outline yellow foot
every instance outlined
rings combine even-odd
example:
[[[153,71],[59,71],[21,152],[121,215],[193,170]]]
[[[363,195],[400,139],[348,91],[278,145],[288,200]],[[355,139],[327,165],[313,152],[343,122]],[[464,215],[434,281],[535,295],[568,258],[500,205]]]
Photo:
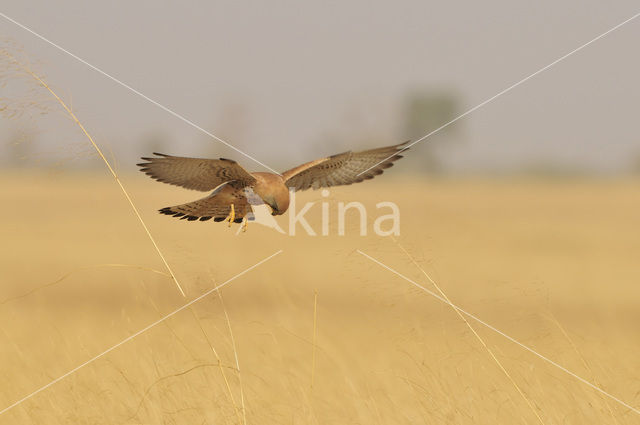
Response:
[[[231,210],[228,216],[225,221],[228,221],[228,226],[230,227],[234,221],[235,219],[235,210],[233,202],[231,205]]]
[[[245,232],[246,232],[248,225],[248,219],[246,215],[243,217],[242,226],[242,231]]]

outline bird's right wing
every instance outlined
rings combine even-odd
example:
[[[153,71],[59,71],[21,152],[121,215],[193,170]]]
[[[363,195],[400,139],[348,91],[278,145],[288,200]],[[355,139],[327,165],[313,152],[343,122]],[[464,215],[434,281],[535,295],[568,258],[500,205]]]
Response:
[[[282,174],[286,186],[299,191],[311,188],[315,189],[361,182],[383,173],[384,169],[391,167],[394,161],[402,158],[401,152],[407,150],[407,142],[401,144],[363,151],[357,152],[350,151],[306,163],[287,171]]]
[[[223,158],[217,159],[189,158],[155,153],[156,157],[149,158],[143,157],[146,162],[137,165],[141,167],[141,171],[158,181],[194,190],[205,191],[212,190],[224,183],[231,181],[239,182],[243,186],[251,186],[256,182],[255,178],[235,161]]]

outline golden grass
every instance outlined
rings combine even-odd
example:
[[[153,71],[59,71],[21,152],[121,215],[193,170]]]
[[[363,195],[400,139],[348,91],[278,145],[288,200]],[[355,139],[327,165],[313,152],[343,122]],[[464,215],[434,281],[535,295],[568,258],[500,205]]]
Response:
[[[20,71],[31,77],[41,87],[52,96],[77,126],[95,150],[114,179],[131,208],[138,219],[172,279],[175,283],[181,294],[185,296],[184,291],[173,272],[139,212],[116,172],[84,125],[80,122],[70,106],[59,96],[43,78],[37,74],[28,66],[17,60],[8,50],[2,49],[0,55],[4,56],[8,62],[8,68],[16,67]]]
[[[150,181],[140,174],[121,177],[191,300],[281,248],[285,252],[221,289],[225,298],[213,294],[12,409],[0,416],[0,423],[68,423],[283,424],[405,424],[422,423],[489,424],[538,423],[534,412],[455,311],[356,253],[360,248],[428,288],[430,284],[416,264],[431,275],[450,300],[635,407],[640,406],[638,310],[640,239],[637,229],[640,204],[636,181],[423,181],[389,176],[370,183],[332,190],[330,202],[361,200],[376,217],[375,203],[386,199],[399,203],[402,215],[400,243],[415,260],[416,265],[390,238],[360,237],[355,213],[347,219],[347,236],[339,237],[335,218],[330,225],[330,237],[284,236],[255,224],[240,236],[221,223],[180,221],[154,213],[157,208],[190,199],[197,194]],[[16,171],[0,175],[2,244],[0,258],[0,410],[184,304],[147,237],[111,178],[105,175]],[[521,389],[544,423],[639,424],[639,416],[492,332],[472,322],[474,329]],[[307,218],[320,231],[320,206],[315,204]],[[300,194],[298,201],[324,200],[317,191]],[[287,229],[287,216],[279,224]]]

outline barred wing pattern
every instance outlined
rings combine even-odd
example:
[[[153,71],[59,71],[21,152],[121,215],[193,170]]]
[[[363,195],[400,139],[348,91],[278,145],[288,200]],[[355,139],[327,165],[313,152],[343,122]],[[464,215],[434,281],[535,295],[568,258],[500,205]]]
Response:
[[[238,181],[244,186],[255,184],[255,178],[233,160],[225,159],[208,159],[180,157],[156,153],[156,157],[142,159],[148,162],[136,164],[141,167],[141,171],[158,181],[194,190],[207,191],[214,189],[225,182]]]
[[[247,214],[251,219],[252,210],[243,190],[239,185],[227,184],[220,189],[215,191],[210,195],[204,198],[191,202],[170,207],[166,207],[159,210],[160,213],[173,216],[184,220],[195,221],[195,220],[206,221],[212,218],[216,221],[223,221],[229,214],[231,210],[231,204],[234,204],[235,218],[235,222],[239,223]]]
[[[346,152],[306,163],[283,173],[286,185],[297,190],[315,189],[340,185],[348,185],[370,179],[383,173],[384,169],[393,166],[393,162],[401,158],[400,153],[408,142],[401,144],[369,150],[358,152]]]

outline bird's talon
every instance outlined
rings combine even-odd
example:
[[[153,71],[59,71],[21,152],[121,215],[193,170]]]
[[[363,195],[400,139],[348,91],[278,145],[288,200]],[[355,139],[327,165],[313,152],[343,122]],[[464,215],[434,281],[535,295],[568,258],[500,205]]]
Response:
[[[235,210],[233,202],[231,205],[231,210],[226,220],[229,224],[228,223],[228,227],[232,227],[231,226],[235,219]]]
[[[246,232],[248,225],[248,220],[246,215],[243,219],[242,224],[242,231],[245,232]]]

